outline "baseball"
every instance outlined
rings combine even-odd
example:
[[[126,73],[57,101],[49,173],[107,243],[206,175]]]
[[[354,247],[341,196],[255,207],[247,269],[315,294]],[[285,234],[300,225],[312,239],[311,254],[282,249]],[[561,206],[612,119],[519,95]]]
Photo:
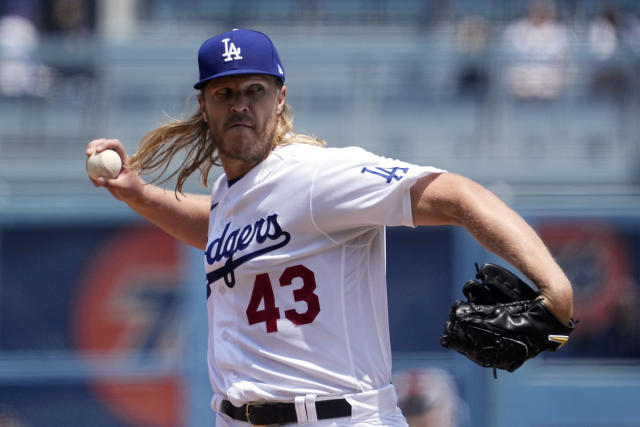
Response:
[[[107,149],[100,152],[95,152],[87,158],[86,165],[87,173],[92,179],[105,178],[116,178],[122,168],[122,161],[118,153],[115,150]]]

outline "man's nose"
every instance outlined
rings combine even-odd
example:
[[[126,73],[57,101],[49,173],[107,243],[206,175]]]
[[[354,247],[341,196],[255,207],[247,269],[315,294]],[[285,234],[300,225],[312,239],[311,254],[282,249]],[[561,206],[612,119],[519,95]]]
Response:
[[[248,101],[247,97],[243,94],[242,93],[238,93],[237,95],[233,97],[231,105],[231,111],[234,112],[244,112],[248,111]]]

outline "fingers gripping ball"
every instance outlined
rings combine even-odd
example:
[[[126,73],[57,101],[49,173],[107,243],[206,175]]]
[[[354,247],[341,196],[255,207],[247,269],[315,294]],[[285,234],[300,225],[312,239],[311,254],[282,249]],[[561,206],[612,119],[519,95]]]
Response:
[[[496,368],[512,372],[518,368],[527,360],[536,356],[543,351],[555,351],[565,344],[574,328],[573,320],[567,325],[559,321],[539,298],[540,294],[530,287],[514,274],[502,267],[494,264],[485,264],[477,270],[476,280],[468,281],[462,290],[468,301],[457,300],[453,305],[440,342],[443,347],[457,351],[483,367],[493,367],[495,376]]]
[[[100,152],[95,152],[87,158],[86,165],[87,173],[92,179],[105,178],[109,179],[117,177],[122,168],[122,161],[119,154],[115,150],[107,149]]]

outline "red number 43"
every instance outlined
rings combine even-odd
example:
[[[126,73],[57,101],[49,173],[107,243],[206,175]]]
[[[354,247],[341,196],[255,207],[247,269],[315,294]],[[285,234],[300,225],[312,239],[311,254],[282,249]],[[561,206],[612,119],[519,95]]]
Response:
[[[299,312],[294,309],[284,310],[284,316],[296,325],[300,325],[312,323],[320,311],[319,297],[313,292],[316,288],[315,274],[302,264],[286,268],[279,279],[280,286],[290,286],[295,278],[302,278],[303,287],[293,291],[294,301],[299,302],[306,302],[307,310],[303,312]],[[263,273],[256,276],[254,286],[246,312],[249,325],[265,322],[267,333],[277,332],[277,321],[280,317],[280,311],[276,304],[272,285],[267,273]],[[260,302],[263,302],[263,308],[260,310]]]

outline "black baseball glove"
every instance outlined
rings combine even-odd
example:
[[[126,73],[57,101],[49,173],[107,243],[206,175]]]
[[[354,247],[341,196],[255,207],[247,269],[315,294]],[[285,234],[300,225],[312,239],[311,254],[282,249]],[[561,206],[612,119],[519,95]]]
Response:
[[[467,281],[462,290],[468,301],[457,300],[453,305],[440,342],[443,347],[457,351],[483,367],[492,367],[496,377],[496,368],[512,372],[518,368],[527,360],[536,356],[543,351],[555,351],[565,344],[574,328],[573,320],[567,325],[558,320],[555,316],[541,301],[540,294],[507,269],[495,264],[485,264],[477,268],[476,280]]]

